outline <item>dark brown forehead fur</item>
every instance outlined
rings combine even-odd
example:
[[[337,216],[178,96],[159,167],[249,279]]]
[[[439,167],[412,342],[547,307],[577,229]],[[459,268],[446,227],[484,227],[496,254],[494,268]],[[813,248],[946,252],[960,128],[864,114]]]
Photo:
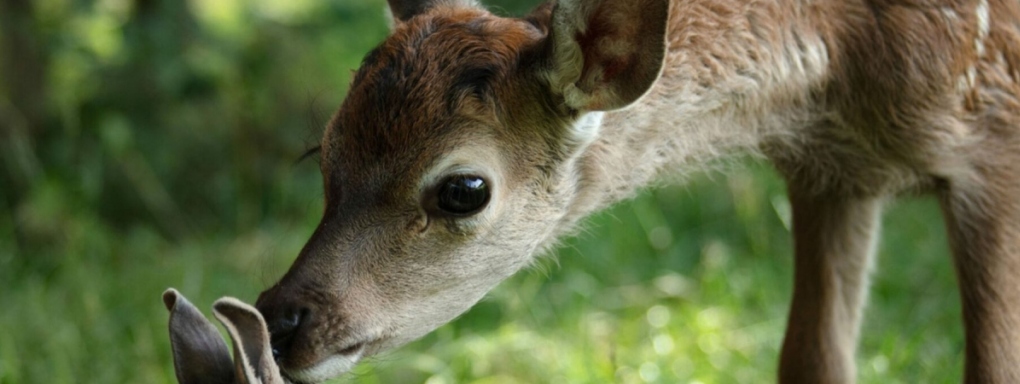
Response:
[[[505,78],[517,74],[537,56],[544,33],[527,20],[498,18],[481,9],[438,8],[401,23],[387,40],[367,55],[356,74],[346,100],[332,120],[323,140],[323,166],[328,197],[338,182],[348,186],[353,180],[382,182],[394,174],[419,175],[452,141],[468,139],[454,133],[468,122],[495,121],[506,107],[495,102],[498,94],[507,92]]]

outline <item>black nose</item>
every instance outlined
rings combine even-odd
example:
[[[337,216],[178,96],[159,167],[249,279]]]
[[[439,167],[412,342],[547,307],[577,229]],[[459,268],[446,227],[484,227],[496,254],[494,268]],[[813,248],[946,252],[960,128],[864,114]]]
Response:
[[[310,312],[307,308],[289,308],[278,311],[275,315],[266,318],[271,338],[272,353],[275,360],[279,360],[287,351],[293,342],[295,333],[303,323],[307,322]]]

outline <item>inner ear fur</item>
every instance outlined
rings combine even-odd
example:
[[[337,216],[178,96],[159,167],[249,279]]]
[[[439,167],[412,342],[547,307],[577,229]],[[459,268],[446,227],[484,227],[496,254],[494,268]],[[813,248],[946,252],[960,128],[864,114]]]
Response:
[[[607,111],[623,108],[635,102],[649,90],[661,73],[666,52],[666,33],[669,14],[669,0],[561,0],[556,3],[552,11],[549,55],[552,67],[548,75],[548,80],[553,92],[562,95],[568,107],[583,111]]]
[[[280,376],[279,369],[274,360],[271,351],[270,337],[267,324],[262,316],[255,308],[232,297],[226,297],[218,300],[214,303],[214,315],[224,326],[230,336],[234,348],[234,361],[237,377],[243,377],[246,384],[280,384],[284,382]]]

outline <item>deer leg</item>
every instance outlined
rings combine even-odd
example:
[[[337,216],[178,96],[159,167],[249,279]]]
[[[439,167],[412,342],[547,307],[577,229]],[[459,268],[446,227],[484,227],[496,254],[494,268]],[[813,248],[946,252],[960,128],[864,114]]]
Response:
[[[851,198],[799,191],[791,184],[789,193],[793,212],[793,223],[795,246],[795,280],[793,298],[780,360],[779,377],[781,383],[852,383],[855,379],[854,355],[864,299],[867,295],[868,278],[881,208],[881,197]]]
[[[964,183],[943,189],[940,196],[952,248],[962,302],[966,338],[965,383],[1020,383],[1020,169],[1013,168],[1012,174],[993,174],[989,171],[979,177],[986,182]],[[1016,166],[1000,166],[999,171]]]

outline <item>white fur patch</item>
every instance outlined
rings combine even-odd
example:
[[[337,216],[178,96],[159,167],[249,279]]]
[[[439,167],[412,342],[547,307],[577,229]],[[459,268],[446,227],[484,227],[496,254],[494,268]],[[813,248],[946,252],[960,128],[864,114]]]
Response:
[[[974,88],[976,84],[976,80],[977,72],[975,66],[970,66],[965,73],[965,75],[961,75],[957,80],[957,90],[960,92],[965,92],[970,90]]]
[[[824,41],[817,39],[819,40],[809,42],[806,44],[806,48],[803,53],[807,66],[807,70],[816,76],[820,76],[824,74],[829,62],[828,49]]]
[[[288,376],[302,382],[311,382],[315,383],[325,381],[339,376],[351,370],[362,356],[364,349],[350,356],[340,355],[334,355],[324,360],[312,367],[299,370],[292,372],[287,372]]]
[[[982,57],[985,52],[984,42],[988,35],[990,28],[990,24],[988,4],[987,0],[981,0],[975,11],[978,25],[978,34],[975,40],[975,47],[978,57]]]
[[[958,14],[952,9],[950,8],[943,8],[942,7],[941,12],[946,18],[951,20],[952,21],[957,21],[959,18]]]
[[[600,131],[605,112],[589,112],[583,114],[574,124],[571,128],[572,137],[580,143],[586,145],[591,143],[598,135]]]

